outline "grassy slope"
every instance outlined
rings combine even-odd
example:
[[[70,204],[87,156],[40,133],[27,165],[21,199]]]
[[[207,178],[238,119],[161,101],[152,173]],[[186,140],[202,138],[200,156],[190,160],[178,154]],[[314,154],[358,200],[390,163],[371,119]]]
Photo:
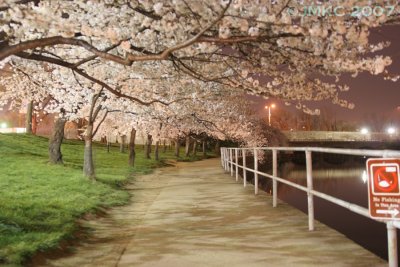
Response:
[[[75,221],[78,217],[99,207],[106,207],[125,204],[130,196],[119,186],[129,179],[131,173],[143,173],[150,172],[152,168],[162,165],[162,163],[144,159],[141,146],[137,146],[137,157],[135,169],[129,168],[127,162],[127,154],[119,153],[118,148],[114,146],[109,154],[104,147],[98,144],[94,146],[94,156],[98,180],[95,184],[82,177],[82,171],[83,143],[78,141],[66,141],[62,148],[65,166],[49,166],[47,158],[47,145],[49,141],[45,138],[22,135],[8,135],[0,134],[0,264],[18,265],[35,252],[58,246],[60,240],[70,237],[75,229]],[[173,158],[172,151],[165,153],[160,153],[162,159]]]

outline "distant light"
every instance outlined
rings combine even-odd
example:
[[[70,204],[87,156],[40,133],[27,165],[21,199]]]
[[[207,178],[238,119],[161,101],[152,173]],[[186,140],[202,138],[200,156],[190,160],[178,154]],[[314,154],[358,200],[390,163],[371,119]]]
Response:
[[[361,177],[364,183],[366,183],[368,178],[367,172],[364,170],[362,174],[362,177]]]
[[[369,132],[370,131],[366,128],[362,128],[360,132],[362,133],[360,134],[368,134]]]
[[[390,127],[387,129],[387,133],[390,134],[395,134],[396,133],[396,129],[394,127]]]
[[[270,104],[272,105],[267,105],[266,104],[265,109],[274,108],[276,107],[276,104]]]
[[[7,128],[7,124],[8,123],[4,122],[0,124],[0,128],[4,129]]]

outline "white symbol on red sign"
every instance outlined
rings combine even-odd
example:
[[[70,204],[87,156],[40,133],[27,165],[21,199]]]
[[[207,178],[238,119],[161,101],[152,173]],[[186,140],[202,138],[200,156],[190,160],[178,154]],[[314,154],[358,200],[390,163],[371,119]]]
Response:
[[[400,189],[398,180],[399,166],[393,163],[391,164],[371,164],[370,169],[371,167],[371,172],[370,172],[373,176],[373,181],[372,185],[373,193],[377,195],[396,194],[400,194]]]

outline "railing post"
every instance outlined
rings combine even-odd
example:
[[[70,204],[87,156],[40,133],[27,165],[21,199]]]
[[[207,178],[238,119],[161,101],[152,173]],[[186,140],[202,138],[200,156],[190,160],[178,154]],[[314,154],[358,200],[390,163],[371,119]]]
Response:
[[[223,152],[223,148],[220,148],[221,162],[222,168],[224,165],[224,159]]]
[[[226,153],[226,148],[224,148],[224,169],[226,172],[226,160],[227,162]]]
[[[305,151],[306,159],[306,167],[307,181],[307,185],[308,193],[307,191],[308,201],[308,214],[309,226],[309,230],[312,231],[314,230],[314,211],[313,196],[311,192],[313,189],[312,166],[312,156],[311,151],[307,150]]]
[[[258,172],[257,174],[258,168],[258,152],[256,148],[254,150],[254,190],[256,191],[254,191],[257,196],[258,193]]]
[[[390,221],[386,223],[387,225],[388,248],[388,257],[389,267],[397,267],[398,265],[397,243],[397,232],[396,227],[392,224],[394,223]]]
[[[236,166],[235,170],[236,178],[235,176],[237,182],[238,180],[238,148],[235,148],[235,160]]]
[[[227,147],[225,150],[225,157],[226,155],[225,160],[225,171],[228,172],[229,168],[229,159],[228,154],[229,156],[229,151]]]
[[[243,165],[243,183],[244,187],[246,187],[247,181],[247,177],[246,162],[246,150],[244,149],[242,149]]]
[[[272,151],[272,167],[273,165],[272,175],[275,177],[277,177],[278,174],[277,169],[278,171],[277,156],[277,151],[278,150],[274,149]],[[276,179],[273,179],[273,187],[272,191],[273,195],[273,207],[277,207],[277,183]]]
[[[221,155],[223,158],[223,168],[225,171],[226,166],[225,165],[225,148],[222,148]]]
[[[233,149],[231,148],[229,149],[230,159],[230,171],[232,177],[233,175]]]

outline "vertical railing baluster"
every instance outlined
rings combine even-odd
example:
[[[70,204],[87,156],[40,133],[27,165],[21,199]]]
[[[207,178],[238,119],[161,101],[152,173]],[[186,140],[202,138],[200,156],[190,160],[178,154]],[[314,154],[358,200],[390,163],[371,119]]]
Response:
[[[258,172],[257,174],[258,170],[258,152],[256,148],[254,150],[254,190],[256,191],[254,191],[257,196],[258,193]]]
[[[223,151],[222,153],[223,149],[224,148],[220,148],[221,161],[221,165],[223,168]]]
[[[224,155],[225,161],[225,168],[224,166],[225,171],[228,171],[228,150],[226,147],[224,150],[225,157]]]
[[[243,184],[245,188],[247,184],[247,177],[246,162],[246,150],[244,149],[242,149],[243,169]]]
[[[307,150],[305,151],[306,159],[306,169],[307,181],[307,185],[308,193],[307,191],[308,207],[308,214],[309,226],[309,230],[312,231],[314,230],[314,212],[313,195],[311,191],[313,190],[312,166],[312,156],[311,151]]]
[[[229,170],[229,151],[227,147],[225,152],[226,154],[225,169],[227,173]]]
[[[233,150],[231,147],[229,151],[230,151],[230,171],[232,177],[233,175]]]
[[[397,232],[396,228],[393,224],[393,222],[390,222],[390,221],[385,224],[387,224],[387,228],[388,248],[388,257],[389,267],[398,267],[398,263],[397,244]]]
[[[275,177],[277,177],[278,173],[277,152],[279,152],[275,149],[273,149],[272,152],[272,175]],[[273,207],[277,207],[277,182],[275,178],[274,177],[272,186],[273,200]]]
[[[238,148],[235,148],[235,162],[236,166],[235,171],[235,176],[237,182],[238,180]]]

